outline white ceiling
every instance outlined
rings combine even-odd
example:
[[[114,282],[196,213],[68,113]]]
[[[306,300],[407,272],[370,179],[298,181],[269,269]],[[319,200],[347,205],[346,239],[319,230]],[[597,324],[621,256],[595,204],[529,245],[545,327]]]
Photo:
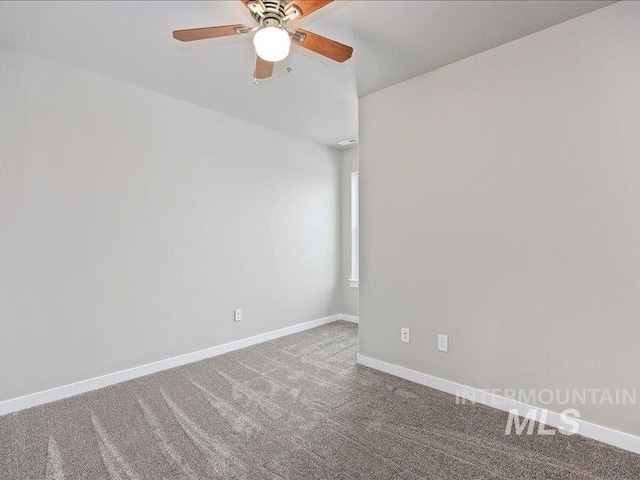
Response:
[[[254,25],[240,1],[116,1],[58,2],[0,1],[0,44],[50,57],[178,98],[329,145],[348,137],[357,136],[357,97],[361,96],[610,4],[606,1],[338,1],[296,24],[354,47],[354,57],[344,64],[338,64],[296,47],[291,57],[292,74],[285,73],[286,61],[278,65],[275,77],[257,86],[252,84],[254,57],[250,35],[182,44],[171,37],[172,30],[222,24],[244,23]]]

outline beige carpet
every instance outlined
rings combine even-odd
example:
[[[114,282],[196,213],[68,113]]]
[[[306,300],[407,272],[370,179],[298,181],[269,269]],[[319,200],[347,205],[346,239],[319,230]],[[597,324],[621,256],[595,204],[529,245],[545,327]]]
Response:
[[[0,418],[0,479],[37,479],[190,480],[201,479],[549,479],[640,479],[640,457],[578,436],[517,437],[503,435],[507,414],[482,406],[456,405],[454,397],[356,365],[357,325],[339,322],[250,348]]]

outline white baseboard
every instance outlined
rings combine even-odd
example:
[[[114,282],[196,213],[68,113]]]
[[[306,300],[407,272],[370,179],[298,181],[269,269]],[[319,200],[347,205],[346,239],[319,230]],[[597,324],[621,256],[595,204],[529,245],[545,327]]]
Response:
[[[341,314],[341,320],[343,320],[349,322],[358,324],[359,322],[359,317],[354,315],[346,314],[342,313],[344,314]]]
[[[342,314],[335,314],[330,316],[302,323],[228,343],[150,363],[59,387],[0,402],[0,416],[66,398],[154,373],[205,359],[271,340],[303,331],[342,319]]]
[[[526,412],[531,409],[535,409],[546,412],[546,425],[553,427],[560,427],[564,425],[559,413],[546,410],[478,389],[386,362],[359,354],[356,361],[362,365],[377,370],[469,400],[508,412],[512,409],[517,409],[521,412]],[[586,421],[578,418],[573,418],[579,425],[578,434],[634,453],[640,453],[640,437]]]

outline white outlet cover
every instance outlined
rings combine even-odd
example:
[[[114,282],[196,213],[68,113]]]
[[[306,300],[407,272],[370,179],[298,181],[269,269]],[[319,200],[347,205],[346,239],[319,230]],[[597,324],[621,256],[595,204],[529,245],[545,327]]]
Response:
[[[438,350],[444,352],[448,352],[448,335],[444,335],[440,334],[438,336]]]
[[[410,329],[408,328],[401,328],[401,337],[400,339],[402,343],[410,343]]]
[[[237,322],[241,321],[242,319],[242,309],[235,309],[234,312],[234,321]]]

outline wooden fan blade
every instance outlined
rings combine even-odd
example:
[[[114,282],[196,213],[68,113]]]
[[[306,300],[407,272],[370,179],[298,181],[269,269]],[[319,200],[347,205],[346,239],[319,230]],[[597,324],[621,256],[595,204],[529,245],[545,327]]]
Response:
[[[200,28],[181,30],[177,30],[173,32],[173,37],[178,40],[185,42],[234,35],[248,32],[250,28],[245,25],[239,24],[237,25],[230,25]]]
[[[271,62],[266,61],[257,55],[256,56],[256,63],[254,73],[254,78],[259,79],[265,79],[272,76],[273,72],[274,64]]]
[[[297,19],[304,17],[329,4],[334,0],[293,0],[287,5],[287,9],[291,5],[295,5],[302,13]]]
[[[345,61],[351,57],[353,52],[353,48],[349,46],[327,38],[302,29],[297,29],[292,38],[293,42],[302,47],[315,52],[326,57],[341,63]]]

